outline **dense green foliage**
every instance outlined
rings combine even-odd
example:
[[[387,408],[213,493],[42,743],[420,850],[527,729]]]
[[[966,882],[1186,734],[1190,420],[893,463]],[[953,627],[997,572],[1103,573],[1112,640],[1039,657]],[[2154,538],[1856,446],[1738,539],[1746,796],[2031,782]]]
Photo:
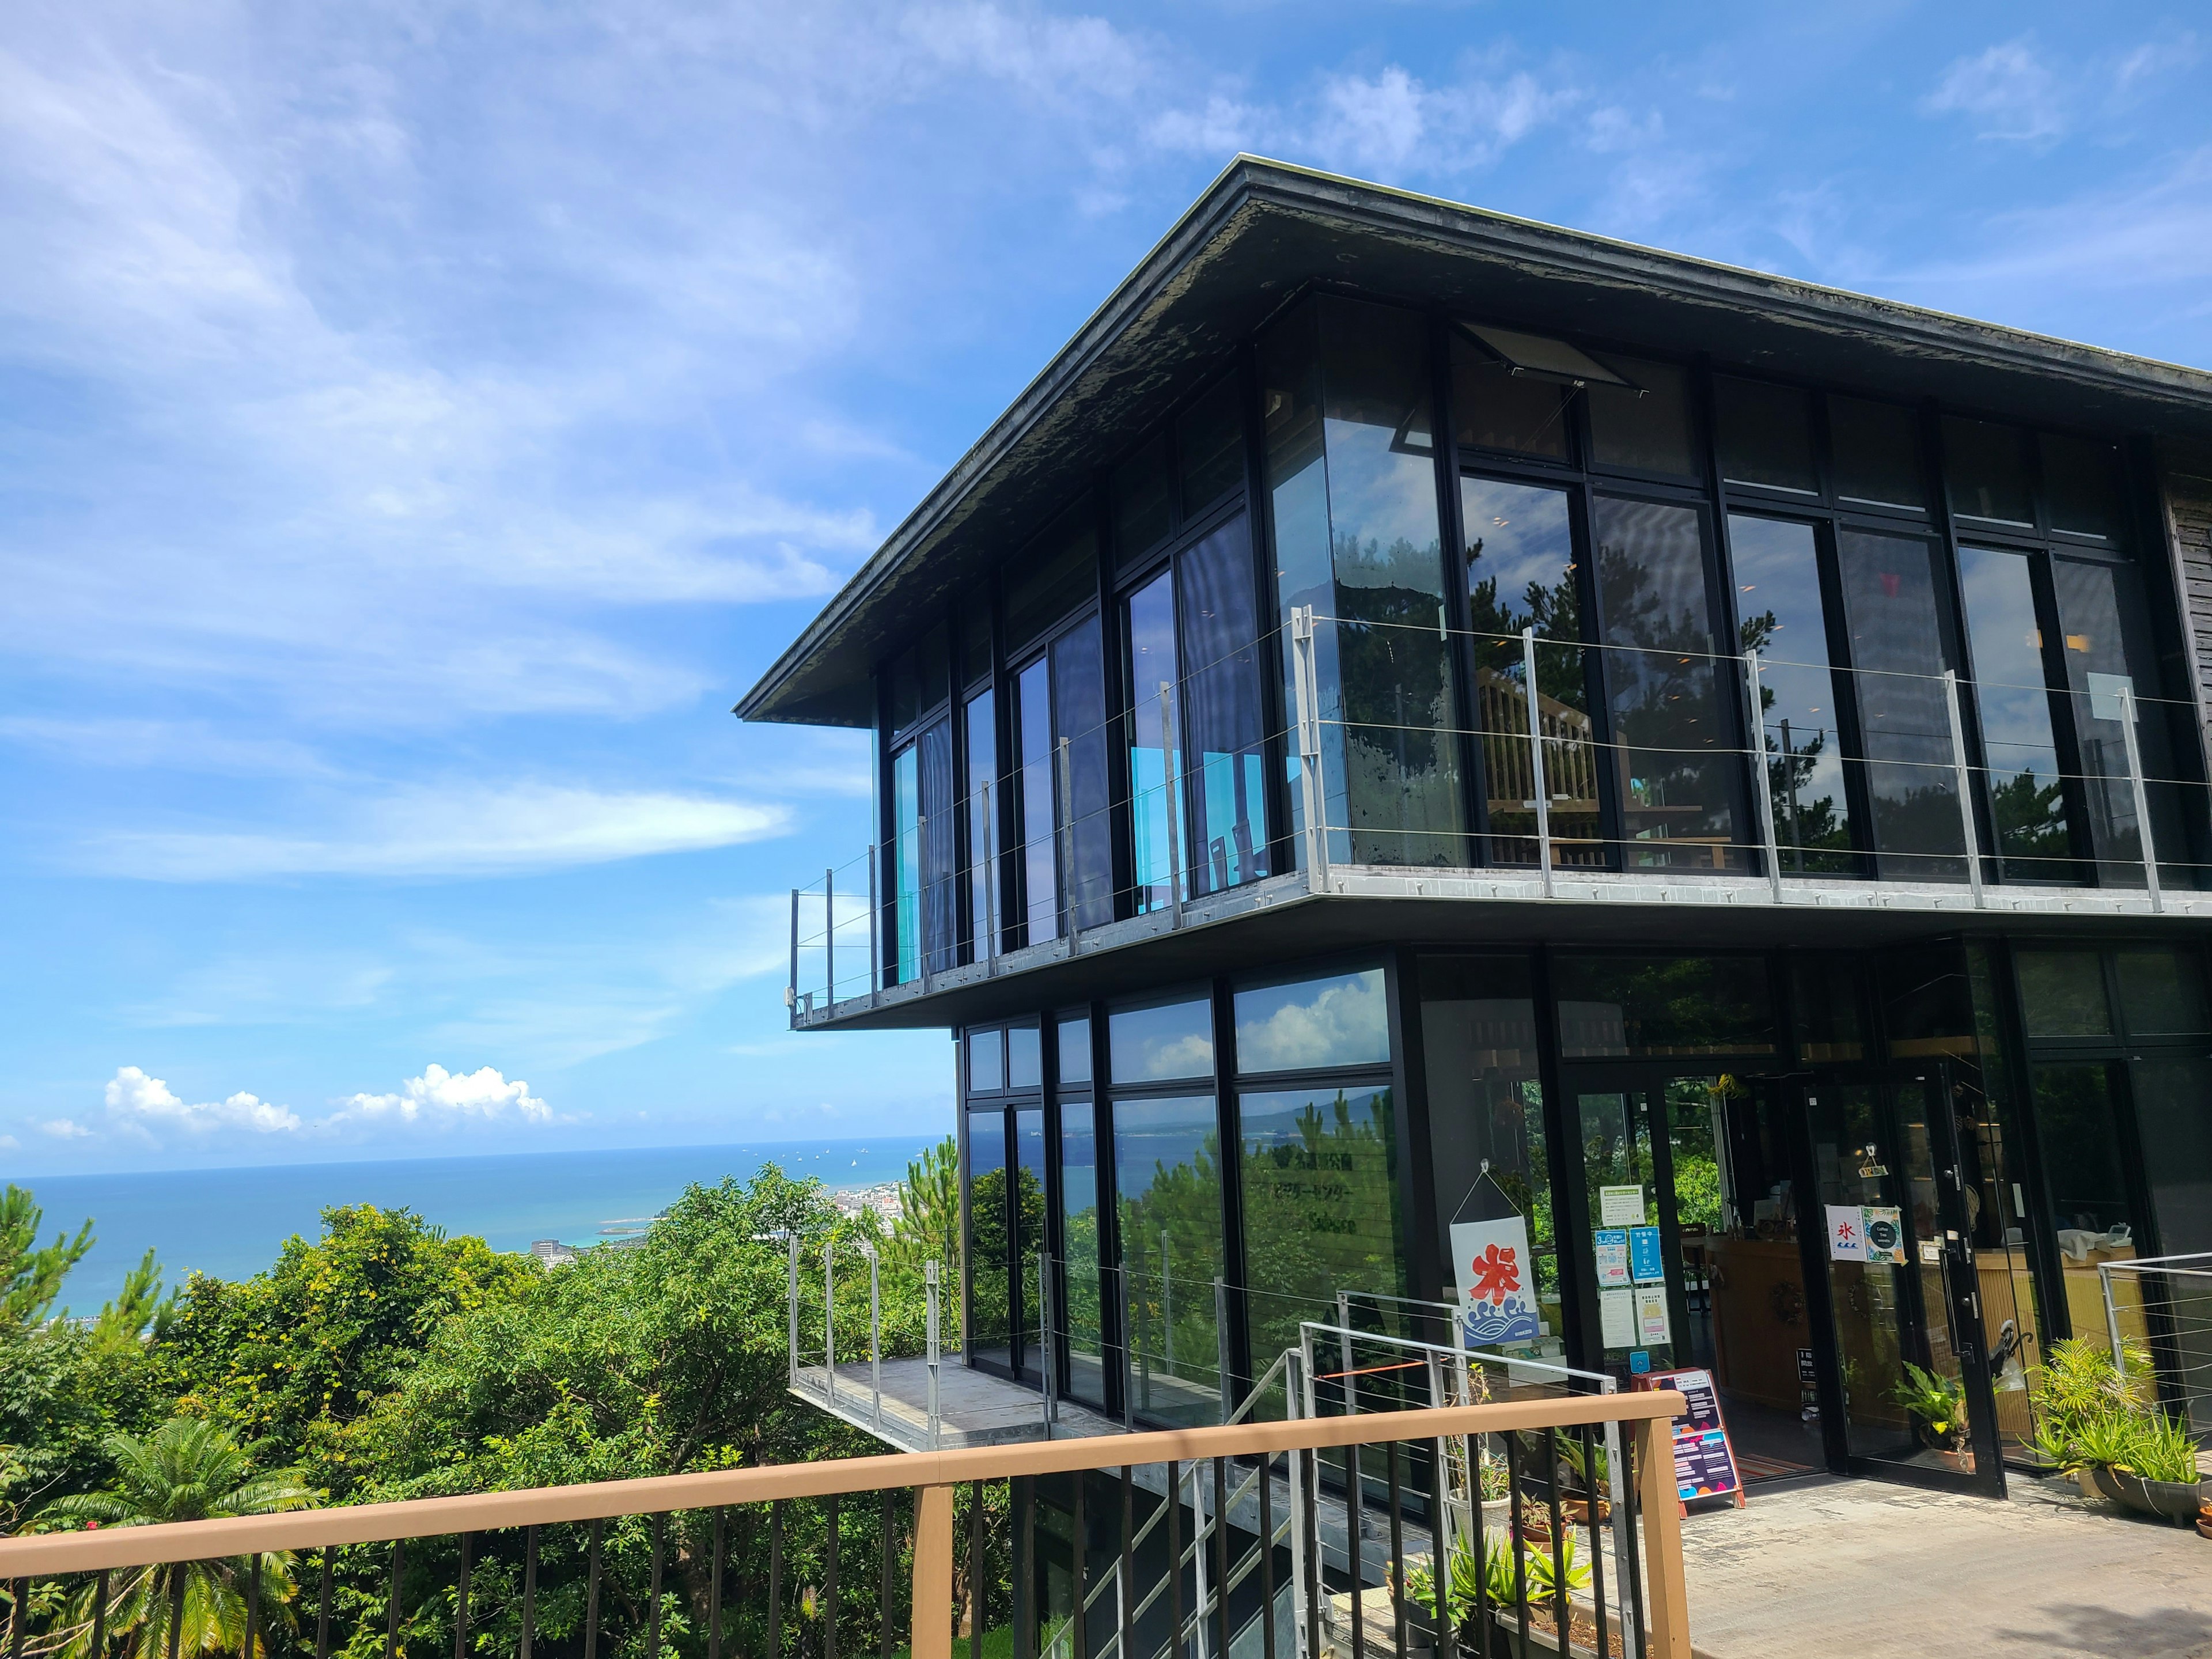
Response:
[[[62,1278],[91,1243],[89,1227],[40,1249],[37,1205],[10,1188],[1,1214],[0,1528],[47,1529],[647,1476],[873,1452],[879,1445],[788,1395],[787,1297],[792,1240],[802,1258],[802,1326],[819,1331],[824,1252],[835,1261],[841,1324],[868,1304],[870,1254],[877,1255],[887,1352],[918,1352],[923,1340],[923,1266],[956,1234],[957,1190],[949,1151],[937,1147],[910,1171],[902,1224],[840,1214],[819,1186],[767,1169],[750,1183],[691,1188],[634,1246],[600,1248],[551,1271],[472,1237],[448,1238],[410,1212],[358,1206],[326,1210],[319,1238],[292,1238],[269,1271],[234,1282],[196,1274],[167,1303],[150,1260],[96,1320],[54,1314]],[[910,1541],[903,1494],[889,1516],[872,1500],[847,1499],[832,1526],[826,1504],[787,1505],[781,1546],[790,1595],[783,1629],[791,1653],[817,1649],[834,1535],[841,1643],[872,1650],[884,1618],[903,1630],[904,1607],[880,1594],[884,1539],[898,1561]],[[705,1650],[711,1514],[609,1522],[601,1540],[601,1653],[642,1652],[653,1620],[651,1553],[657,1524],[667,1547],[659,1616],[664,1654]],[[154,1659],[177,1621],[185,1654],[238,1652],[243,1641],[242,1562],[211,1562],[185,1574],[118,1574],[109,1591],[106,1647]],[[402,1646],[453,1652],[458,1540],[410,1544],[400,1583]],[[518,1535],[478,1538],[470,1579],[471,1647],[511,1653],[519,1639],[524,1544]],[[333,1631],[353,1659],[382,1653],[390,1548],[364,1546],[332,1553]],[[584,1620],[590,1534],[581,1526],[540,1528],[536,1608],[548,1646],[575,1638]],[[81,1584],[33,1595],[33,1652],[84,1659],[92,1590]],[[273,1652],[303,1642],[295,1563],[264,1559],[264,1625]],[[729,1584],[763,1583],[770,1547],[768,1516],[734,1510],[726,1518]],[[767,1609],[761,1596],[725,1594],[724,1651],[763,1653]]]

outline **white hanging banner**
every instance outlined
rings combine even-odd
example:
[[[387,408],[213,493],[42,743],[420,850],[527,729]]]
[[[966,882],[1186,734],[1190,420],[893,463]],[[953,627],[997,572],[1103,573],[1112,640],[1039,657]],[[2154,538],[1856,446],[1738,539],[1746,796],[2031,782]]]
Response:
[[[1457,1282],[1461,1288],[1466,1340],[1470,1347],[1535,1340],[1541,1331],[1534,1298],[1534,1273],[1524,1219],[1516,1215],[1486,1222],[1454,1223],[1449,1229]]]

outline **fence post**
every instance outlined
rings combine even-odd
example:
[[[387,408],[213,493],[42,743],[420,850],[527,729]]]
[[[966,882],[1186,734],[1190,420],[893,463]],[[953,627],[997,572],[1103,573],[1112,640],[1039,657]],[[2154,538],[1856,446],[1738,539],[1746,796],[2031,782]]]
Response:
[[[797,1231],[787,1232],[789,1266],[788,1295],[789,1321],[789,1385],[795,1388],[799,1382],[799,1242]]]
[[[928,1436],[928,1449],[934,1450],[938,1448],[939,1421],[939,1382],[940,1355],[940,1263],[933,1257],[925,1265],[926,1318]]]
[[[1309,891],[1319,895],[1328,888],[1328,846],[1324,812],[1325,792],[1322,787],[1317,681],[1315,651],[1314,619],[1312,607],[1294,607],[1291,615],[1293,683],[1308,848]]]
[[[1654,1659],[1692,1659],[1686,1612],[1686,1592],[1681,1551],[1680,1502],[1675,1471],[1670,1419],[1653,1418],[1638,1422],[1633,1436],[1643,1533],[1643,1553],[1647,1588],[1645,1611],[1652,1639],[1650,1650]]]
[[[2162,913],[2163,902],[2136,727],[2136,702],[2131,684],[2122,686],[2119,692],[2121,721],[2149,903],[2153,913]]]
[[[867,854],[868,874],[869,957],[868,982],[870,1006],[878,1006],[883,975],[883,955],[881,945],[880,909],[878,897],[878,845],[871,844]]]
[[[1966,856],[1969,881],[1974,907],[1984,908],[1984,884],[1972,786],[1964,740],[1964,730],[1955,671],[1945,669],[1942,678]]]
[[[827,1006],[833,1013],[837,1001],[835,968],[835,931],[834,868],[825,868],[825,977]]]
[[[912,1659],[952,1659],[952,1581],[954,1516],[954,1488],[949,1486],[933,1486],[918,1488],[915,1532],[910,1650]]]
[[[1044,1438],[1051,1440],[1056,1415],[1056,1358],[1053,1346],[1052,1287],[1048,1252],[1039,1249],[1036,1255],[1038,1273],[1039,1364],[1042,1389]]]
[[[1749,709],[1749,737],[1755,802],[1758,811],[1771,896],[1777,905],[1784,901],[1777,827],[1774,817],[1771,787],[1765,753],[1763,720],[1763,694],[1757,653],[1747,650],[1743,653]],[[1786,751],[1783,758],[1785,769],[1790,763]]]
[[[1549,791],[1542,755],[1540,692],[1538,687],[1534,630],[1531,626],[1522,630],[1522,638],[1529,750],[1531,789],[1534,805],[1540,878],[1545,897],[1554,896],[1552,842],[1548,811]]]
[[[1074,836],[1075,820],[1072,777],[1072,740],[1063,737],[1060,741],[1058,752],[1061,823],[1059,846],[1070,958],[1079,953],[1081,927]]]
[[[2099,1262],[2098,1270],[2106,1315],[2108,1337],[2116,1377],[2124,1377],[2124,1355],[2110,1265]]]
[[[797,975],[799,958],[800,890],[795,885],[791,890],[789,969],[787,1006],[792,1011],[792,1024],[797,1025],[799,1000],[797,983]]]
[[[824,1242],[824,1293],[825,1381],[830,1402],[834,1405],[836,1399],[834,1321],[834,1242]]]
[[[1213,1279],[1213,1288],[1217,1330],[1217,1370],[1223,1420],[1227,1421],[1236,1405],[1229,1352],[1230,1339],[1225,1281],[1218,1274]]]
[[[994,972],[1000,951],[1001,928],[995,884],[995,866],[999,854],[997,822],[991,796],[991,779],[986,778],[980,787],[982,802],[982,814],[987,845],[981,859],[984,882],[984,919],[988,933],[983,952]]]
[[[871,1358],[872,1385],[873,1398],[873,1421],[879,1431],[882,1424],[881,1349],[881,1326],[879,1262],[876,1249],[871,1243],[866,1249],[870,1267]]]

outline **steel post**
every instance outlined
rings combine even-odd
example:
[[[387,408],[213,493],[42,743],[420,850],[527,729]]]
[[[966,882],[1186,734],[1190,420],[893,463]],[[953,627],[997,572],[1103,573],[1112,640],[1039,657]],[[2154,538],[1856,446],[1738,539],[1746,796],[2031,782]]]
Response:
[[[1765,743],[1763,696],[1758,654],[1747,650],[1742,655],[1749,706],[1749,740],[1754,795],[1763,840],[1763,848],[1771,896],[1778,905],[1784,900],[1778,836]],[[1790,758],[1785,755],[1783,764],[1787,768]]]
[[[825,933],[824,937],[826,1000],[827,1006],[834,1012],[837,1000],[835,965],[835,927],[834,868],[825,868]]]
[[[1984,908],[1984,882],[1970,770],[1967,762],[1956,671],[1945,669],[1942,679],[1966,850],[1969,883],[1974,907]]]
[[[926,1322],[928,1430],[928,1447],[933,1450],[938,1448],[939,1425],[939,1389],[940,1352],[940,1263],[933,1258],[925,1263]]]
[[[2154,913],[2163,912],[2163,901],[2137,732],[2137,704],[2131,684],[2122,687],[2119,692],[2123,733],[2149,905]]]
[[[1549,793],[1541,747],[1541,720],[1534,630],[1531,626],[1522,630],[1522,638],[1530,765],[1530,781],[1535,813],[1540,872],[1545,897],[1554,896],[1553,848],[1549,820]]]

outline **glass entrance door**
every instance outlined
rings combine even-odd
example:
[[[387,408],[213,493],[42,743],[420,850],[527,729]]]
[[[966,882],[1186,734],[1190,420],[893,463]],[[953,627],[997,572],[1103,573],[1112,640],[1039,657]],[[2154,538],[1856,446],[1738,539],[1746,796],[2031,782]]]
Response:
[[[1826,1079],[1803,1089],[1815,1201],[1827,1330],[1820,1362],[1831,1368],[1832,1397],[1840,1401],[1842,1450],[1850,1471],[2002,1494],[1992,1396],[1983,1351],[1978,1290],[1954,1126],[1942,1070],[1931,1066],[1887,1079]]]

